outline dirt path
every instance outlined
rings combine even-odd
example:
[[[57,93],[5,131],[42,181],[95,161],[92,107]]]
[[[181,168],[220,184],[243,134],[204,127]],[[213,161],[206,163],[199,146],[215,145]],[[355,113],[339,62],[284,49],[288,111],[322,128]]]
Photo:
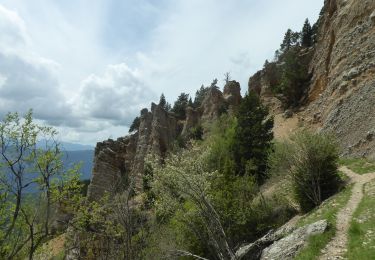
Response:
[[[350,179],[351,183],[354,183],[350,199],[345,207],[340,210],[337,216],[336,230],[336,234],[334,238],[330,241],[323,251],[322,255],[319,259],[323,260],[327,260],[342,259],[346,251],[348,239],[347,235],[351,220],[354,212],[361,201],[363,197],[363,188],[364,184],[370,181],[375,178],[375,173],[371,173],[362,175],[357,174],[350,170],[346,167],[341,167],[340,170],[346,174]]]

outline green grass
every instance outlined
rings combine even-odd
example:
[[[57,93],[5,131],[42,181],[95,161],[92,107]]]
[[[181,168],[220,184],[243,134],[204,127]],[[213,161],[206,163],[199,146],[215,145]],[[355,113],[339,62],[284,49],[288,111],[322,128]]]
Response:
[[[336,231],[335,229],[336,223],[336,216],[339,210],[345,206],[351,196],[351,192],[352,186],[348,186],[339,193],[335,195],[327,200],[318,208],[314,210],[305,217],[298,222],[297,226],[304,226],[325,219],[329,222],[329,230],[325,233],[313,236],[309,238],[308,244],[296,257],[295,259],[302,260],[310,260],[317,259],[323,249],[334,236]]]
[[[348,247],[347,258],[355,260],[360,259],[374,259],[375,253],[375,180],[365,185],[365,192],[364,197],[354,214],[349,230],[348,236],[349,240]]]
[[[365,174],[373,172],[375,172],[375,161],[370,160],[365,158],[342,158],[339,163],[342,165],[346,166],[351,170],[358,174]]]

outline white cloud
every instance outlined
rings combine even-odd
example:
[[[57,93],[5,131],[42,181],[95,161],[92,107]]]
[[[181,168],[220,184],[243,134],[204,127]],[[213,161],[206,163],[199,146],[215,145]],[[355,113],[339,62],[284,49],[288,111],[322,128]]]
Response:
[[[61,118],[69,115],[69,109],[66,105],[63,96],[60,92],[56,74],[58,73],[58,64],[51,60],[42,57],[30,51],[29,48],[30,41],[24,22],[17,13],[9,10],[0,5],[0,31],[2,36],[0,39],[0,71],[1,77],[0,84],[1,88],[0,103],[0,114],[3,115],[8,112],[13,111],[25,112],[32,107],[40,119],[48,120],[52,118]]]
[[[106,0],[90,1],[0,0],[0,114],[10,110],[22,111],[32,107],[36,117],[58,127],[64,140],[92,143],[110,136],[117,137],[126,133],[127,126],[142,107],[146,107],[163,92],[171,103],[182,92],[195,93],[202,83],[209,84],[213,78],[221,78],[225,72],[230,71],[233,79],[240,81],[243,91],[246,92],[248,77],[263,65],[264,60],[272,57],[288,27],[298,31],[307,17],[315,21],[324,0],[266,0],[262,1],[224,0],[161,0],[156,2],[151,0]]]
[[[145,85],[137,70],[133,70],[124,63],[114,65],[109,65],[103,75],[100,76],[93,74],[83,81],[79,93],[72,103],[76,104],[75,112],[83,117],[108,120],[114,124],[123,125],[129,125],[136,115],[138,115],[141,108],[148,107],[151,101],[156,98],[153,91]]]
[[[7,49],[10,45],[13,49],[16,45],[17,46],[25,44],[28,40],[28,35],[27,35],[24,21],[22,20],[16,12],[9,10],[4,7],[0,5],[0,31],[2,35],[0,42],[0,47],[3,49]]]

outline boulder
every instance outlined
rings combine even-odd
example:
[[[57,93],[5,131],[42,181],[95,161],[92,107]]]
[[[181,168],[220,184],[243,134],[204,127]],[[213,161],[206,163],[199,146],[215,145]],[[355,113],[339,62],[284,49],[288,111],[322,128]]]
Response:
[[[266,260],[291,259],[306,245],[308,238],[314,235],[321,234],[327,231],[328,223],[325,219],[297,229],[287,224],[275,231],[271,231],[261,238],[250,244],[240,247],[235,254],[237,260],[246,260],[261,259]]]
[[[306,244],[308,240],[311,236],[324,233],[328,227],[328,223],[325,219],[297,229],[289,235],[281,239],[274,243],[270,246],[263,250],[260,260],[271,260],[282,259],[284,260],[293,259],[297,254]]]

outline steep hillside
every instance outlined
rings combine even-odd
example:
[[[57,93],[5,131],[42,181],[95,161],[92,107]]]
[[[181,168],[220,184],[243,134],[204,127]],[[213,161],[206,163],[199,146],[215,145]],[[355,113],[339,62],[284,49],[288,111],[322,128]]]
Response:
[[[338,136],[346,154],[375,156],[375,141],[373,137],[375,133],[375,78],[375,40],[375,1],[341,1],[331,0],[325,2],[324,13],[319,23],[318,45],[310,68],[313,73],[313,77],[310,89],[309,98],[310,104],[306,111],[306,116],[318,118],[318,124],[324,131],[334,131]]]
[[[303,106],[298,108],[294,117],[300,121],[300,125],[304,125],[319,130],[334,132],[337,136],[342,146],[344,155],[364,156],[375,157],[375,151],[375,116],[375,81],[374,77],[375,69],[375,40],[375,1],[339,0],[326,0],[317,24],[316,44],[309,52],[313,54],[309,67],[309,71],[311,78]],[[266,91],[267,89],[262,72],[258,72],[250,80],[249,87],[253,89],[259,88],[263,99],[274,108],[275,114],[282,113],[279,102],[273,95]],[[276,125],[276,133],[280,127],[285,126],[285,122]]]

